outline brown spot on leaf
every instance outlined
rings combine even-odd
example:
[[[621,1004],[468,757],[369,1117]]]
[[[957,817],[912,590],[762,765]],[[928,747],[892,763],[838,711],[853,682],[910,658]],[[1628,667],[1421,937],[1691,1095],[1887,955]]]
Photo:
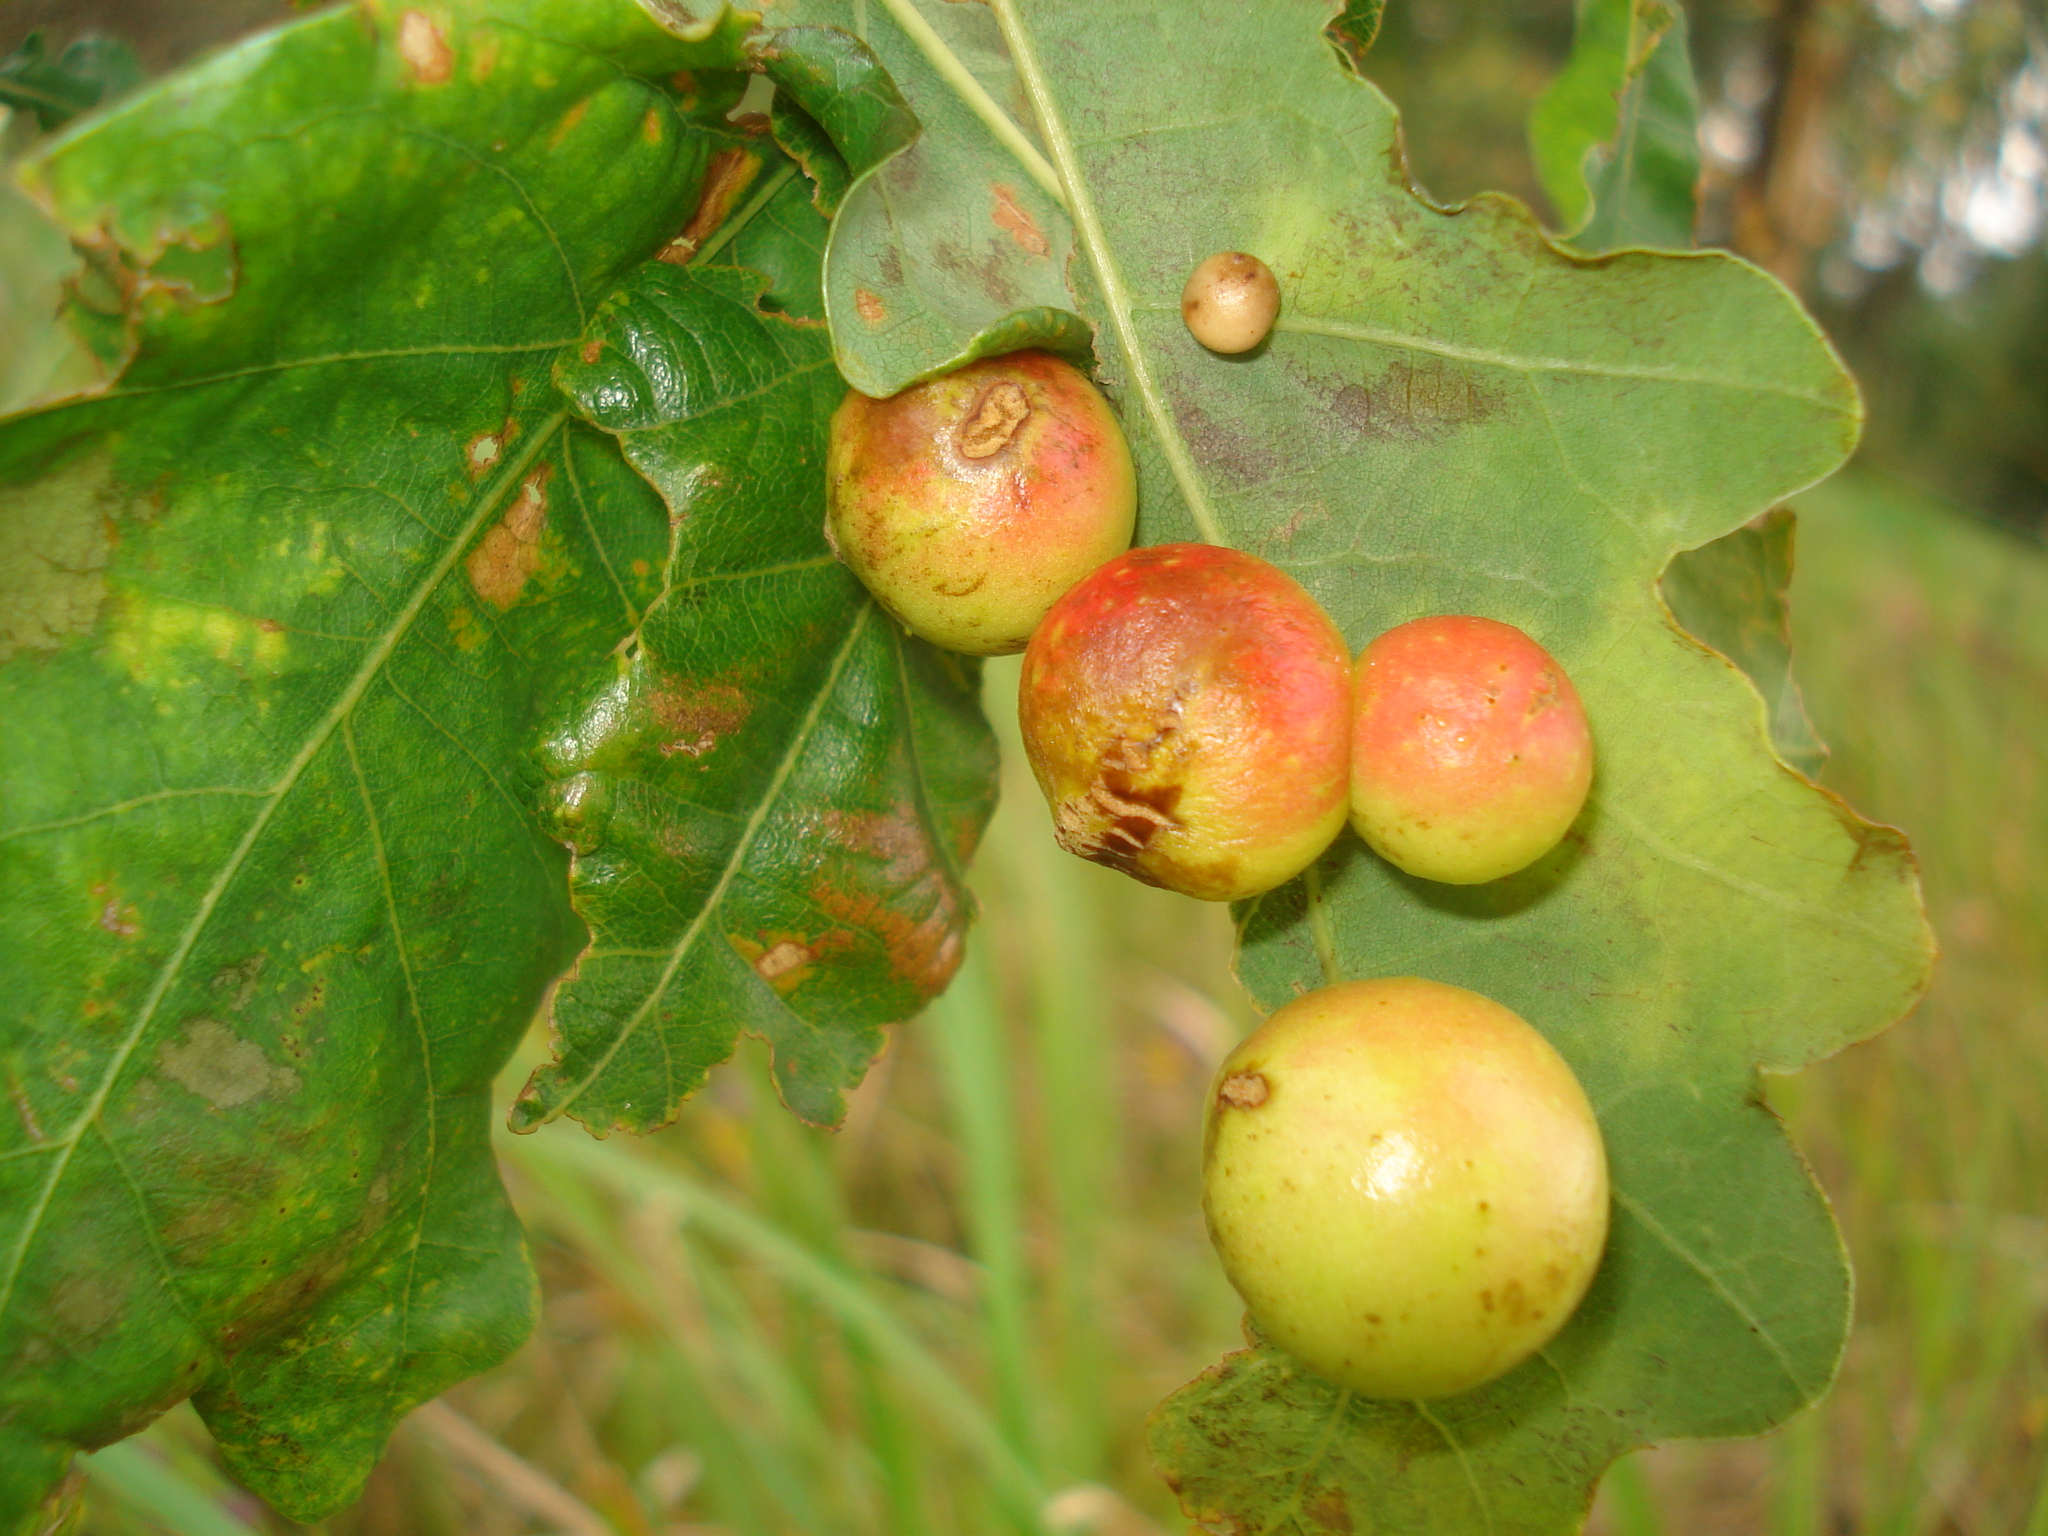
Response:
[[[977,256],[973,248],[958,241],[938,240],[931,246],[931,258],[935,264],[971,288],[976,289],[993,304],[1003,308],[1014,307],[1020,295],[1012,274],[1012,259],[998,242],[990,240]]]
[[[1313,1531],[1333,1533],[1337,1536],[1348,1536],[1356,1529],[1349,1513],[1347,1497],[1339,1485],[1327,1485],[1305,1503],[1303,1511]]]
[[[818,958],[817,952],[807,945],[791,940],[782,940],[764,952],[755,963],[755,970],[765,978],[772,981],[813,962]]]
[[[546,485],[552,473],[552,465],[542,465],[527,474],[505,516],[486,533],[467,558],[466,567],[477,595],[502,611],[515,604],[528,580],[539,567],[548,504]]]
[[[26,485],[0,490],[0,662],[21,651],[55,650],[70,635],[90,632],[96,625],[107,591],[105,573],[120,532],[115,518],[123,510],[104,456],[75,461]]]
[[[585,342],[579,350],[579,357],[584,364],[595,364],[602,352],[603,342],[599,339],[594,338]]]
[[[881,323],[886,314],[885,305],[879,296],[866,288],[856,288],[855,293],[856,310],[864,321],[872,325]]]
[[[271,1065],[259,1046],[240,1038],[218,1021],[201,1018],[191,1021],[179,1041],[166,1043],[158,1052],[158,1064],[165,1075],[220,1109],[230,1109],[266,1094],[292,1094],[299,1085],[298,1075],[290,1069]]]
[[[454,62],[453,55],[440,30],[424,11],[408,10],[401,13],[398,32],[398,47],[401,58],[415,83],[423,85],[439,85],[447,83],[452,77]]]
[[[550,150],[558,148],[566,137],[584,120],[590,105],[589,97],[574,104],[561,118],[549,136],[547,143]]]
[[[480,433],[473,437],[466,446],[465,463],[470,479],[477,479],[497,464],[502,456],[507,433],[501,428],[499,432]]]
[[[31,1142],[39,1143],[46,1140],[47,1136],[35,1114],[22,1083],[17,1080],[10,1083],[10,1096],[26,1134]]]
[[[815,975],[818,963],[853,946],[853,935],[834,928],[813,938],[797,933],[763,932],[755,939],[729,933],[728,940],[760,977],[781,996],[787,996]]]
[[[87,1270],[64,1275],[53,1288],[48,1305],[49,1314],[63,1331],[69,1343],[75,1346],[97,1336],[118,1322],[128,1299],[118,1273],[112,1270],[97,1272]]]
[[[921,999],[935,996],[949,982],[961,959],[966,913],[962,893],[914,806],[904,805],[887,814],[827,812],[816,834],[829,840],[848,855],[809,891],[813,903],[849,927],[873,935],[883,945],[894,974],[910,985]]]
[[[671,265],[686,265],[705,241],[721,225],[758,174],[764,161],[751,150],[735,147],[718,152],[710,160],[695,208],[681,232],[657,254],[657,259]]]
[[[644,141],[652,146],[657,146],[662,142],[663,132],[662,116],[659,108],[650,106],[642,118],[642,136]]]
[[[1031,406],[1022,388],[1014,382],[1005,380],[992,385],[975,404],[956,433],[956,441],[962,456],[976,460],[991,457],[1008,445],[1031,413]]]
[[[1233,488],[1243,489],[1274,479],[1288,468],[1288,448],[1269,432],[1254,429],[1237,418],[1220,419],[1191,400],[1176,405],[1191,450],[1204,467],[1218,472]]]
[[[682,754],[697,759],[713,749],[721,739],[740,727],[752,713],[752,701],[742,689],[730,683],[678,683],[653,694],[649,704],[666,737],[657,747],[664,757]]]
[[[1496,393],[1483,384],[1477,374],[1439,359],[1417,365],[1404,360],[1395,363],[1376,379],[1366,384],[1351,383],[1323,393],[1328,409],[1339,422],[1371,440],[1435,441],[1491,415],[1499,404]]]
[[[996,182],[992,187],[994,198],[992,217],[997,227],[1009,233],[1026,252],[1034,256],[1044,257],[1049,254],[1050,244],[1027,210],[1021,206],[1013,188]]]

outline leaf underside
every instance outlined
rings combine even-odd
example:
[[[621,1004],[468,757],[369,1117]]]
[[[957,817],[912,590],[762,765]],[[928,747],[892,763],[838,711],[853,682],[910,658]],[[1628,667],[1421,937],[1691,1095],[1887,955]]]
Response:
[[[15,1113],[0,1132],[0,1518],[16,1519],[67,1459],[194,1391],[240,1476],[302,1518],[346,1499],[398,1413],[509,1349],[531,1316],[531,1273],[482,1144],[487,1081],[552,981],[561,1051],[514,1113],[658,1125],[744,1027],[774,1040],[785,1100],[827,1120],[883,1023],[943,984],[966,913],[957,880],[988,802],[988,756],[969,669],[900,639],[825,559],[816,464],[839,370],[871,394],[1024,343],[1093,353],[1140,463],[1143,538],[1226,540],[1280,563],[1322,600],[1355,645],[1422,612],[1472,611],[1522,625],[1566,664],[1592,713],[1601,766],[1589,810],[1556,854],[1509,881],[1457,891],[1398,876],[1348,837],[1303,881],[1241,910],[1243,979],[1269,1007],[1334,975],[1425,974],[1497,996],[1553,1039],[1599,1109],[1618,1191],[1613,1243],[1587,1305],[1542,1356],[1487,1389],[1420,1407],[1350,1401],[1261,1346],[1226,1359],[1154,1416],[1154,1451],[1191,1511],[1243,1531],[1571,1530],[1608,1459],[1649,1438],[1762,1430],[1825,1388],[1846,1326],[1847,1270],[1823,1200],[1757,1096],[1756,1067],[1790,1070],[1884,1025],[1921,985],[1928,956],[1907,851],[1780,764],[1750,681],[1671,623],[1658,575],[1835,467],[1858,430],[1854,390],[1782,288],[1729,257],[1561,252],[1508,200],[1437,211],[1408,193],[1392,108],[1364,81],[1374,6],[790,4],[752,45],[789,88],[766,137],[728,126],[751,23],[725,14],[678,39],[626,4],[504,3],[318,17],[217,60],[200,83],[133,102],[37,169],[44,196],[96,261],[77,318],[126,374],[105,396],[0,426],[0,753],[0,945],[26,983],[0,1001],[0,1063]],[[1178,322],[1179,284],[1203,255],[1254,250],[1282,277],[1283,319],[1267,345],[1232,361],[1203,352]],[[1776,664],[1768,635],[1746,652],[1702,618],[1701,636],[1761,677]],[[1771,588],[1770,547],[1702,599]]]
[[[1334,978],[1413,973],[1475,988],[1517,1009],[1570,1059],[1601,1117],[1616,1187],[1613,1240],[1587,1304],[1543,1354],[1492,1386],[1426,1406],[1349,1399],[1261,1345],[1233,1356],[1161,1405],[1151,1426],[1155,1457],[1193,1516],[1237,1532],[1575,1530],[1607,1462],[1650,1439],[1760,1432],[1825,1390],[1846,1334],[1849,1272],[1824,1199],[1758,1095],[1757,1069],[1792,1070],[1884,1027],[1918,995],[1931,956],[1910,856],[1897,833],[1866,823],[1781,763],[1765,725],[1777,719],[1787,761],[1812,760],[1773,681],[1783,547],[1769,522],[1671,601],[1738,665],[1679,630],[1657,589],[1675,555],[1718,540],[1841,463],[1861,424],[1855,390],[1812,324],[1772,279],[1720,253],[1576,256],[1549,241],[1519,204],[1493,196],[1444,212],[1408,192],[1391,105],[1351,72],[1370,58],[1326,35],[1331,5],[992,3],[919,9],[937,30],[921,37],[869,6],[864,34],[926,127],[918,150],[946,167],[952,205],[884,221],[880,172],[847,194],[877,205],[861,245],[835,230],[825,292],[842,369],[878,394],[1020,334],[1051,341],[1048,307],[1084,317],[1140,466],[1142,541],[1203,537],[1257,552],[1304,582],[1357,647],[1423,613],[1472,612],[1519,624],[1562,660],[1588,704],[1600,757],[1593,799],[1561,848],[1527,872],[1480,888],[1440,887],[1396,873],[1347,834],[1306,880],[1240,908],[1240,975],[1268,1008]],[[1256,252],[1280,275],[1282,315],[1269,341],[1238,359],[1204,352],[1179,322],[1184,275],[1219,248]],[[1031,229],[1046,266],[987,219],[994,188],[1042,184],[1056,173]]]
[[[1676,0],[1578,0],[1573,51],[1563,70],[1531,110],[1529,145],[1542,186],[1561,216],[1564,234],[1576,249],[1591,253],[1635,245],[1685,250],[1693,244],[1696,186],[1700,173],[1697,127],[1697,90],[1689,56],[1685,13]]]

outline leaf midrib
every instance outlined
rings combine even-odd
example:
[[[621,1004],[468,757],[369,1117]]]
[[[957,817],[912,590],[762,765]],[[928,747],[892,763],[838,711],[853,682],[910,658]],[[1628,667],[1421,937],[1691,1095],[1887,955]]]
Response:
[[[546,1108],[549,1119],[565,1114],[600,1077],[627,1042],[635,1036],[661,1003],[675,977],[745,865],[754,844],[821,721],[827,700],[834,694],[850,660],[875,611],[874,599],[864,596],[842,642],[761,795],[753,807],[720,872],[719,877],[674,945],[668,948],[663,969],[632,1014],[622,1024],[591,1068]]]
[[[911,0],[881,0],[884,8],[918,49],[942,80],[954,90],[968,109],[1018,162],[1037,185],[1070,212],[1067,195],[1058,172],[1030,141],[1021,128],[992,97]]]
[[[566,420],[566,412],[557,412],[542,421],[525,448],[502,465],[476,506],[366,656],[357,671],[265,796],[265,802],[203,896],[179,941],[162,966],[133,1025],[116,1048],[86,1103],[56,1143],[53,1164],[29,1211],[0,1279],[0,1318],[7,1313],[24,1264],[49,1205],[87,1128],[96,1122],[114,1086],[155,1019],[157,1011],[228,890],[285,798],[339,729],[480,529],[499,510],[510,492]]]
[[[1086,178],[1082,175],[1076,147],[1013,0],[989,0],[1060,177],[1080,241],[1101,286],[1105,308],[1129,370],[1131,391],[1144,411],[1201,539],[1211,544],[1228,546],[1231,542],[1211,502],[1188,447],[1152,374],[1149,357],[1140,342],[1133,319],[1133,308]]]

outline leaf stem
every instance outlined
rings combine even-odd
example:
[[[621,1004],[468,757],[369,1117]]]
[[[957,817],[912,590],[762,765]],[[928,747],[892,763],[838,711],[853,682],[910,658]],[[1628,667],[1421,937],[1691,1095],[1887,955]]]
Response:
[[[884,7],[925,56],[928,62],[1045,192],[1072,212],[1060,175],[1019,126],[980,83],[916,7],[912,0],[882,0]]]
[[[1132,321],[1133,308],[1071,140],[1013,0],[989,0],[1065,190],[1065,201],[1100,283],[1109,320],[1130,371],[1132,387],[1150,422],[1201,539],[1211,544],[1226,545],[1230,542],[1207,496],[1186,445],[1160,393]]]

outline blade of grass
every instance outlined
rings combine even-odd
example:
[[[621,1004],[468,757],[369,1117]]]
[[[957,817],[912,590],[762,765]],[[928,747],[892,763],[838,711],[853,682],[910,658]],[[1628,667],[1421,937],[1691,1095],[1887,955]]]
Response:
[[[474,1472],[505,1498],[534,1517],[552,1525],[563,1536],[615,1536],[611,1524],[531,1464],[498,1442],[467,1418],[443,1402],[424,1403],[409,1416],[412,1426],[435,1444],[445,1455]]]
[[[744,1536],[780,1536],[786,1526],[769,1508],[777,1491],[797,1481],[792,1467],[777,1458],[773,1437],[741,1428],[743,1395],[724,1372],[713,1374],[714,1364],[728,1366],[707,1343],[704,1328],[692,1328],[682,1315],[677,1291],[687,1284],[689,1261],[679,1246],[669,1274],[659,1274],[618,1239],[622,1224],[598,1202],[588,1177],[543,1158],[518,1163],[521,1216],[534,1231],[554,1235],[662,1328],[668,1342],[660,1374],[682,1438],[703,1451],[705,1496],[710,1512]]]
[[[1615,1536],[1664,1536],[1656,1492],[1645,1471],[1640,1456],[1632,1455],[1617,1461],[1607,1474],[1601,1487],[1612,1515]]]
[[[847,1528],[846,1510],[829,1508],[833,1492],[846,1490],[845,1437],[836,1434],[821,1404],[815,1362],[818,1331],[811,1307],[783,1308],[779,1326],[761,1317],[758,1276],[740,1273],[691,1234],[679,1210],[675,1228],[688,1252],[693,1280],[704,1301],[706,1353],[717,1357],[719,1376],[738,1383],[761,1411],[762,1423],[747,1437],[747,1454],[757,1462],[759,1481],[796,1527],[823,1536],[842,1536]]]
[[[858,1269],[849,1246],[850,1219],[821,1134],[782,1112],[770,1080],[766,1048],[752,1038],[742,1042],[750,1104],[750,1141],[767,1211],[837,1267],[850,1272]],[[925,1468],[917,1434],[890,1378],[863,1340],[842,1330],[842,1344],[853,1372],[866,1432],[863,1442],[881,1476],[881,1490],[887,1506],[885,1529],[893,1536],[926,1536],[931,1529],[924,1505]]]
[[[114,1444],[81,1459],[89,1484],[179,1536],[260,1536],[255,1529],[221,1507],[209,1492],[193,1484],[140,1443],[131,1439]]]
[[[516,1167],[576,1175],[632,1199],[662,1194],[679,1202],[689,1222],[747,1254],[788,1285],[815,1300],[863,1340],[976,1461],[990,1484],[1014,1507],[1036,1511],[1046,1494],[1039,1476],[954,1375],[855,1277],[838,1270],[788,1235],[694,1177],[579,1133],[553,1134],[545,1130],[501,1141],[501,1155]]]
[[[1774,1468],[1771,1530],[1774,1536],[1821,1536],[1825,1529],[1826,1483],[1825,1465],[1826,1417],[1810,1409],[1773,1437]]]
[[[1021,952],[1005,957],[1028,968],[1030,1046],[1038,1092],[1030,1164],[1043,1172],[1048,1213],[1047,1376],[1054,1386],[1052,1463],[1065,1481],[1097,1482],[1106,1475],[1110,1451],[1109,1400],[1101,1377],[1108,1352],[1103,1238],[1111,1191],[1120,1184],[1117,1075],[1106,926],[1094,870],[1057,848],[1048,815],[1025,770],[1013,712],[1018,663],[1006,658],[986,668],[985,694],[1005,747],[1005,792],[985,846],[984,935],[1023,932]]]
[[[1835,1444],[1863,1448],[1840,1485],[1863,1530],[1897,1536],[1941,1529],[2022,1530],[2045,1490],[2014,1426],[2038,1397],[2044,1366],[2039,1301],[2027,1296],[2024,1267],[2000,1252],[2013,1212],[2038,1212],[2048,1201],[2042,1170],[2048,1166],[2048,1033],[2035,1022],[2048,991],[2048,954],[2037,941],[2048,895],[2048,711],[2028,702],[2048,695],[2048,562],[2040,550],[1867,473],[1843,478],[1801,498],[1801,559],[1793,611],[1802,680],[1822,733],[1837,749],[1824,780],[1867,814],[1898,822],[1914,838],[1944,956],[1925,1008],[1893,1033],[1812,1075],[1822,1084],[1792,1117],[1836,1194],[1859,1271],[1859,1334],[1831,1417],[1862,1422]]]
[[[2048,1459],[2044,1459],[2036,1484],[2032,1507],[2023,1529],[2022,1536],[2048,1536]]]
[[[961,1177],[970,1255],[982,1265],[981,1307],[994,1380],[998,1419],[1005,1436],[1027,1463],[1037,1467],[1037,1392],[1031,1358],[1030,1271],[1024,1248],[1023,1188],[1018,1143],[1018,1111],[1004,1015],[984,944],[973,944],[948,990],[930,1006],[923,1020],[942,1066],[961,1157]],[[1036,1505],[1024,1512],[1028,1524],[1036,1525]]]

